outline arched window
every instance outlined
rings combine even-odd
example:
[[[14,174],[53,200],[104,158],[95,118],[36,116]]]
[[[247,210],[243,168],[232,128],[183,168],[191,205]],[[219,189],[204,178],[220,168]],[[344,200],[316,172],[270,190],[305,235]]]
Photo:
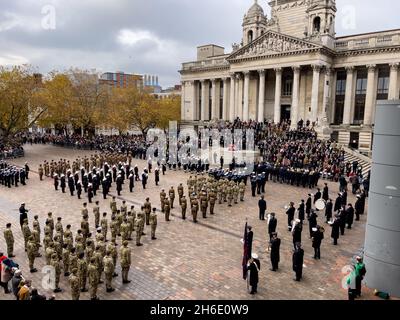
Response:
[[[251,29],[248,33],[248,43],[251,43],[253,40],[253,32]]]
[[[313,29],[315,33],[316,33],[320,32],[321,24],[321,18],[317,16],[314,20],[313,25]]]

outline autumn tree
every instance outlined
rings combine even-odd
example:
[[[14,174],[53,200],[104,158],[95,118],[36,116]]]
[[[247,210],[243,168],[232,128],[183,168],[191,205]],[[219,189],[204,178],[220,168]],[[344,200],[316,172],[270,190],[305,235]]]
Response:
[[[181,97],[174,95],[169,97],[159,100],[158,107],[158,111],[157,109],[158,114],[156,126],[166,132],[169,127],[170,121],[179,121],[181,118]]]
[[[9,140],[13,136],[30,128],[36,121],[42,117],[43,114],[47,109],[37,92],[40,90],[40,82],[29,66],[16,66],[11,68],[0,67],[0,134],[5,141]]]

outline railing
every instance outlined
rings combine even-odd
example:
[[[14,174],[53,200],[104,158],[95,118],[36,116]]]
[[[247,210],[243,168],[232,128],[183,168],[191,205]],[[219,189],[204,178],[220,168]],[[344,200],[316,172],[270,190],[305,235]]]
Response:
[[[228,61],[224,58],[220,58],[218,59],[214,59],[199,61],[195,62],[183,63],[182,68],[183,70],[187,70],[200,69],[210,67],[222,67],[227,66],[229,65]]]
[[[361,36],[359,37],[355,36],[352,40],[351,38],[342,40],[340,39],[335,42],[335,49],[338,51],[342,51],[347,50],[369,48],[382,47],[389,46],[400,45],[400,31],[396,31],[388,34],[375,34],[363,37]]]

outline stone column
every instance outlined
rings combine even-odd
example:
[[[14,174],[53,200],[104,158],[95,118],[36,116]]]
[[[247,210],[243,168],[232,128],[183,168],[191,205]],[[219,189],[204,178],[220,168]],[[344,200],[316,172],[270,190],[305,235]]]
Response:
[[[319,88],[320,72],[321,66],[319,65],[314,65],[312,66],[313,70],[313,78],[312,87],[311,108],[311,122],[316,122],[318,114],[319,98]]]
[[[367,85],[366,98],[364,116],[364,125],[368,126],[372,125],[372,117],[374,105],[374,103],[376,95],[375,85],[376,73],[376,65],[367,65],[368,72]]]
[[[235,117],[235,101],[236,96],[235,92],[236,86],[236,82],[235,78],[236,78],[234,73],[232,73],[230,79],[230,100],[229,115],[229,119],[230,121],[234,121]]]
[[[292,103],[291,110],[291,127],[295,129],[297,126],[298,119],[299,113],[299,99],[300,79],[300,66],[296,66],[292,68],[293,70],[294,75],[293,82]]]
[[[207,94],[206,85],[209,83],[205,80],[201,80],[201,120],[203,121],[207,120],[206,108],[207,104],[208,97]]]
[[[244,73],[244,86],[243,101],[244,99],[243,108],[243,121],[248,121],[249,119],[249,89],[250,77],[250,73],[251,72],[247,71],[245,72]]]
[[[221,117],[223,121],[228,119],[228,81],[226,77],[225,77],[222,79],[223,83],[223,109]]]
[[[399,90],[398,77],[399,63],[394,63],[390,64],[390,73],[389,88],[389,92],[388,99],[391,100],[398,100],[399,98]]]
[[[351,113],[352,103],[354,96],[353,88],[354,72],[354,66],[348,66],[350,67],[346,67],[347,74],[346,83],[346,88],[344,106],[343,124],[346,125],[350,125],[351,123]]]
[[[266,71],[264,70],[260,70],[258,71],[259,75],[259,92],[258,111],[258,122],[262,122],[264,121],[264,117],[265,97],[265,83]]]
[[[328,67],[325,68],[324,84],[323,105],[323,109],[320,115],[319,116],[319,120],[322,120],[327,121],[328,119],[328,110],[329,106],[331,103],[332,92],[331,91],[332,85],[331,80],[332,70]]]
[[[241,73],[237,73],[236,75],[237,81],[237,90],[236,88],[237,96],[236,109],[235,116],[241,118],[239,119],[243,120],[243,76]]]
[[[186,116],[185,107],[185,97],[186,99],[185,92],[185,83],[183,80],[181,83],[182,88],[181,91],[181,119],[183,120],[187,120],[185,116]],[[194,110],[193,111],[194,113]]]
[[[199,83],[197,81],[193,81],[192,88],[192,96],[191,101],[192,99],[192,105],[193,111],[192,120],[199,120],[199,112],[198,99],[198,95],[197,95]]]
[[[275,68],[276,76],[275,94],[274,113],[274,122],[276,123],[280,123],[281,119],[281,105],[282,85],[282,68]]]
[[[218,118],[217,113],[217,96],[216,98],[217,91],[216,89],[217,81],[216,79],[212,79],[211,82],[212,86],[211,91],[211,98],[212,102],[211,109],[211,120]]]

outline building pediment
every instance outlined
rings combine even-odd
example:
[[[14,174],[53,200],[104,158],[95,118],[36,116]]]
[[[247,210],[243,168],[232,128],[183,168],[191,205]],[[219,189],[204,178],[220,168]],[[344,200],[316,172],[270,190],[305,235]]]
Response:
[[[232,54],[227,59],[228,61],[232,61],[244,59],[248,59],[262,57],[277,55],[302,53],[323,48],[323,46],[297,38],[289,36],[270,30],[263,35],[256,39],[251,43],[243,47]]]

